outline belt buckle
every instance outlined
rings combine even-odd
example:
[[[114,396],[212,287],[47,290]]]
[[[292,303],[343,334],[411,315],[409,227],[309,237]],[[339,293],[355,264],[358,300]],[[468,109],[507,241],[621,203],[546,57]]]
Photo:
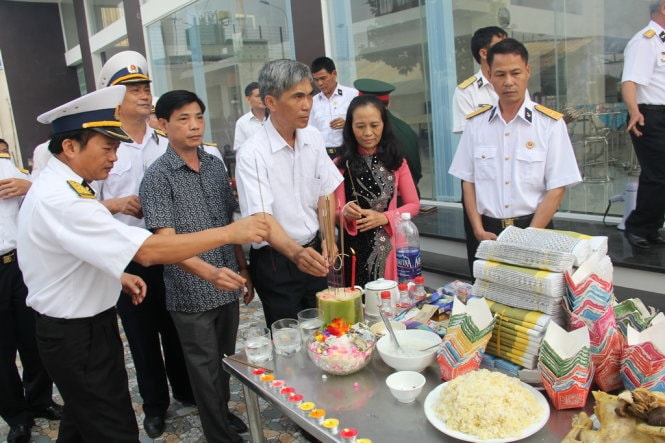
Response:
[[[12,252],[12,253],[7,254],[2,257],[3,263],[3,264],[7,264],[11,263],[15,261],[15,253]]]
[[[335,148],[327,147],[326,150],[329,155],[335,154],[337,152],[337,148]]]
[[[515,218],[509,218],[505,219],[502,219],[501,221],[501,225],[503,229],[504,229],[509,226],[514,226],[514,224]]]

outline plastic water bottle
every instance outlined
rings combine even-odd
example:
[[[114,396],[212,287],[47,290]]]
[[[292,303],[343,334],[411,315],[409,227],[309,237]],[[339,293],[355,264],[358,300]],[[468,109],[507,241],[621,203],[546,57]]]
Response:
[[[395,313],[394,306],[393,308],[391,297],[391,291],[381,291],[381,303],[380,308],[383,313],[390,318],[394,317]]]
[[[427,294],[426,290],[425,289],[425,278],[422,276],[417,276],[415,279],[415,285],[414,302],[418,302],[426,298]]]
[[[399,302],[397,306],[398,307],[402,309],[409,307],[411,303],[411,300],[409,296],[408,285],[405,283],[401,283],[398,285],[399,295]]]
[[[421,258],[418,229],[412,221],[410,213],[402,213],[400,222],[397,227],[395,234],[396,238],[396,253],[397,265],[398,283],[404,283],[414,281],[416,277],[422,275],[421,266]]]

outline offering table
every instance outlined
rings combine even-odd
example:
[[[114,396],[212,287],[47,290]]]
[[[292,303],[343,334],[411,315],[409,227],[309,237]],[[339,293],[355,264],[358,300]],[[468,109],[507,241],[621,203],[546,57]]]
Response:
[[[327,417],[339,419],[339,431],[345,428],[355,428],[358,432],[358,437],[371,439],[373,443],[395,443],[412,442],[425,443],[456,442],[460,441],[441,432],[428,422],[424,410],[425,397],[436,387],[442,383],[436,361],[422,372],[428,381],[414,403],[406,404],[399,403],[391,394],[384,379],[394,371],[381,360],[376,349],[368,366],[357,373],[345,376],[328,375],[316,367],[304,349],[290,357],[275,355],[273,362],[267,362],[264,367],[274,370],[275,379],[284,380],[286,386],[294,388],[296,393],[303,395],[303,401],[316,403],[316,408],[324,409]],[[343,441],[339,434],[334,435],[289,403],[288,399],[252,374],[253,368],[226,357],[223,361],[223,368],[242,383],[248,413],[251,443],[264,443],[258,396],[280,408],[283,413],[308,432],[321,441],[335,443]],[[557,411],[550,405],[550,417],[548,422],[540,431],[521,441],[530,442],[559,443],[571,428],[571,420],[581,409]],[[246,354],[242,351],[232,357],[246,362]],[[593,404],[590,398],[585,409],[590,413]]]

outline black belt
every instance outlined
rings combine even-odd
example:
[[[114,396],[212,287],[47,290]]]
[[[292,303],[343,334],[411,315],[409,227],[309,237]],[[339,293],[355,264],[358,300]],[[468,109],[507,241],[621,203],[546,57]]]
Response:
[[[665,105],[642,104],[641,104],[639,104],[638,107],[640,109],[659,112],[665,112]]]
[[[517,217],[500,219],[482,215],[483,225],[487,227],[489,226],[500,227],[504,229],[509,226],[514,226],[522,228],[528,227],[531,222],[533,218],[534,214],[530,214],[526,215]]]
[[[2,258],[2,264],[8,264],[12,263],[16,261],[16,250],[13,250],[1,256]]]
[[[69,319],[52,317],[38,312],[36,314],[37,317],[46,321],[59,324],[80,324],[94,321],[98,319],[111,313],[115,314],[115,307],[112,307],[100,313],[90,317],[73,318]]]
[[[318,240],[318,236],[319,238],[318,231],[317,234],[313,237],[312,241],[311,239],[308,243],[302,245],[303,248],[313,247],[314,248],[316,247],[319,241]]]

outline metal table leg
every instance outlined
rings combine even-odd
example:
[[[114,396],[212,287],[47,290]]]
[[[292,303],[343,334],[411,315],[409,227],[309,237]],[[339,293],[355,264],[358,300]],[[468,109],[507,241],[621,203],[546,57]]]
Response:
[[[258,399],[258,395],[244,384],[242,384],[243,391],[247,410],[250,435],[250,441],[253,443],[265,443],[262,426]]]

